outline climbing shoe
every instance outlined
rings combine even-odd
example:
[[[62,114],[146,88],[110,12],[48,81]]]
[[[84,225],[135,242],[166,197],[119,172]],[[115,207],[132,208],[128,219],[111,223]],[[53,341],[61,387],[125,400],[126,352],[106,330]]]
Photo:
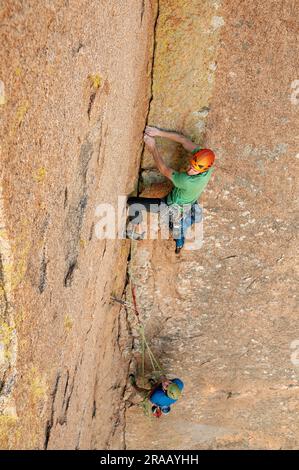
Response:
[[[131,385],[136,385],[136,379],[134,374],[130,374],[129,376],[129,380]]]
[[[153,405],[152,408],[152,413],[154,417],[159,418],[161,417],[162,413],[162,412],[159,406]]]
[[[175,252],[177,254],[179,254],[181,251],[183,247],[176,247]]]

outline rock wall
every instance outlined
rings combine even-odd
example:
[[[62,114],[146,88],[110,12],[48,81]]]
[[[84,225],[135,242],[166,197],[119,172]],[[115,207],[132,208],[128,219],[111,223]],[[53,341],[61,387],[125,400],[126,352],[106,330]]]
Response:
[[[128,334],[126,314],[110,301],[111,292],[121,297],[125,282],[129,242],[125,240],[98,240],[95,234],[96,208],[102,202],[116,204],[118,195],[126,195],[135,189],[142,146],[142,133],[148,112],[156,5],[149,1],[84,1],[53,0],[20,2],[12,0],[3,4],[1,12],[1,126],[1,283],[0,352],[0,447],[29,449],[119,448],[123,446],[123,396],[131,350],[131,340]]]
[[[296,192],[298,108],[298,6],[296,1],[184,0],[77,1],[65,0],[21,2],[10,0],[1,9],[1,75],[0,79],[1,141],[0,244],[1,248],[0,371],[0,448],[51,449],[104,449],[298,448],[298,360],[296,354],[299,337],[295,307]],[[150,154],[142,151],[142,132],[146,123],[180,131],[216,151],[216,171],[201,201],[204,207],[204,246],[199,251],[184,251],[176,258],[173,241],[145,241],[131,246],[128,240],[98,240],[96,207],[101,203],[117,204],[117,196],[131,194],[137,187],[138,176],[143,184],[158,180]],[[141,361],[135,316],[110,299],[128,293],[126,271],[127,267],[136,288],[137,300],[152,348],[168,373],[180,376],[185,382],[184,396],[169,415],[156,422],[145,418],[130,387],[126,386],[128,371]],[[178,146],[159,140],[160,151],[170,165],[179,169],[186,155]]]
[[[298,362],[295,358],[299,335],[296,307],[296,275],[295,271],[297,194],[295,179],[298,169],[298,101],[297,97],[298,49],[295,45],[298,38],[298,3],[291,1],[178,1],[160,0],[156,34],[153,80],[153,93],[148,124],[181,131],[215,150],[217,158],[214,175],[201,200],[204,207],[204,246],[198,251],[184,251],[176,258],[173,241],[144,241],[134,245],[131,260],[132,278],[136,286],[137,300],[153,351],[170,375],[182,378],[185,383],[184,395],[169,415],[158,420],[145,418],[138,406],[129,407],[126,416],[126,444],[128,449],[214,449],[299,448],[298,420]],[[173,143],[159,141],[160,152],[175,169],[182,165],[186,153]],[[155,181],[155,176],[147,177],[153,162],[146,152],[142,161],[144,181]],[[139,362],[139,341],[136,335],[136,361]],[[137,326],[132,318],[132,330]]]

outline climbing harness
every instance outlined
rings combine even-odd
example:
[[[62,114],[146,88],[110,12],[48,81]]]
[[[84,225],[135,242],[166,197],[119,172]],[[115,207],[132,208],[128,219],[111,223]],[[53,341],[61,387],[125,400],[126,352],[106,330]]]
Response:
[[[182,222],[184,214],[184,210],[182,206],[180,206],[177,204],[173,204],[169,206],[170,220],[172,230],[173,238],[176,239],[181,237],[182,226]]]
[[[180,237],[181,235],[182,219],[183,219],[184,211],[183,206],[181,206],[177,204],[172,204],[167,206],[160,211],[160,217],[161,223],[163,223],[168,224],[172,231],[173,237],[175,239]]]
[[[193,221],[186,226],[189,226],[201,220],[201,211],[197,202],[191,204],[180,205],[176,204],[171,204],[161,211],[161,222],[168,224],[172,232],[172,236],[177,242],[185,238],[185,231],[184,227],[189,218]],[[185,243],[183,241],[182,245]]]

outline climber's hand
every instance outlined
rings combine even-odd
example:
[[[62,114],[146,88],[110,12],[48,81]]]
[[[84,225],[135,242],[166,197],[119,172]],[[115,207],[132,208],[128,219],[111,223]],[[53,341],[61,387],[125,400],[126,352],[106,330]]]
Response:
[[[145,134],[144,137],[144,141],[148,148],[151,150],[155,149],[156,147],[155,139],[153,137],[149,137],[151,136]]]
[[[170,380],[166,379],[162,381],[162,386],[163,390],[164,390],[166,391],[171,382]]]
[[[146,126],[145,130],[145,134],[152,137],[157,137],[161,136],[162,132],[162,131],[154,127],[148,126]]]

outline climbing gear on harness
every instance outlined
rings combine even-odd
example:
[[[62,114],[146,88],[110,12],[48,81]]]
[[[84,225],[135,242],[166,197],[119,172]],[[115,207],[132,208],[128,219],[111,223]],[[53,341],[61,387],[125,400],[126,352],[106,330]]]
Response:
[[[165,207],[160,213],[160,219],[161,223],[163,223],[168,224],[172,232],[172,235],[174,239],[180,238],[181,234],[181,226],[182,220],[184,213],[184,207],[177,204],[172,204]]]
[[[190,163],[193,168],[201,173],[203,173],[207,171],[213,164],[215,159],[215,155],[213,151],[209,149],[202,149],[195,153],[193,157],[191,158]]]
[[[174,383],[170,383],[172,384],[168,385],[166,392],[169,398],[174,399],[172,400],[177,400],[180,396],[181,395],[181,391],[178,386],[178,385]]]
[[[181,205],[175,204],[171,204],[167,206],[161,210],[160,215],[160,219],[161,223],[167,224],[172,232],[173,239],[176,241],[176,246],[175,253],[179,254],[184,245],[186,233],[188,228],[194,224],[202,220],[202,210],[197,201],[193,202],[195,203]]]
[[[183,207],[177,204],[171,204],[173,205],[169,205],[169,214],[172,233],[174,239],[180,238],[181,234],[181,225],[184,212],[184,211]]]
[[[170,227],[172,230],[173,239],[178,240],[185,236],[183,232],[184,221],[188,220],[188,218],[194,218],[194,223],[196,220],[196,216],[197,208],[199,207],[197,202],[191,204],[180,205],[176,204],[169,205],[169,215]],[[188,226],[192,224],[191,222]]]

